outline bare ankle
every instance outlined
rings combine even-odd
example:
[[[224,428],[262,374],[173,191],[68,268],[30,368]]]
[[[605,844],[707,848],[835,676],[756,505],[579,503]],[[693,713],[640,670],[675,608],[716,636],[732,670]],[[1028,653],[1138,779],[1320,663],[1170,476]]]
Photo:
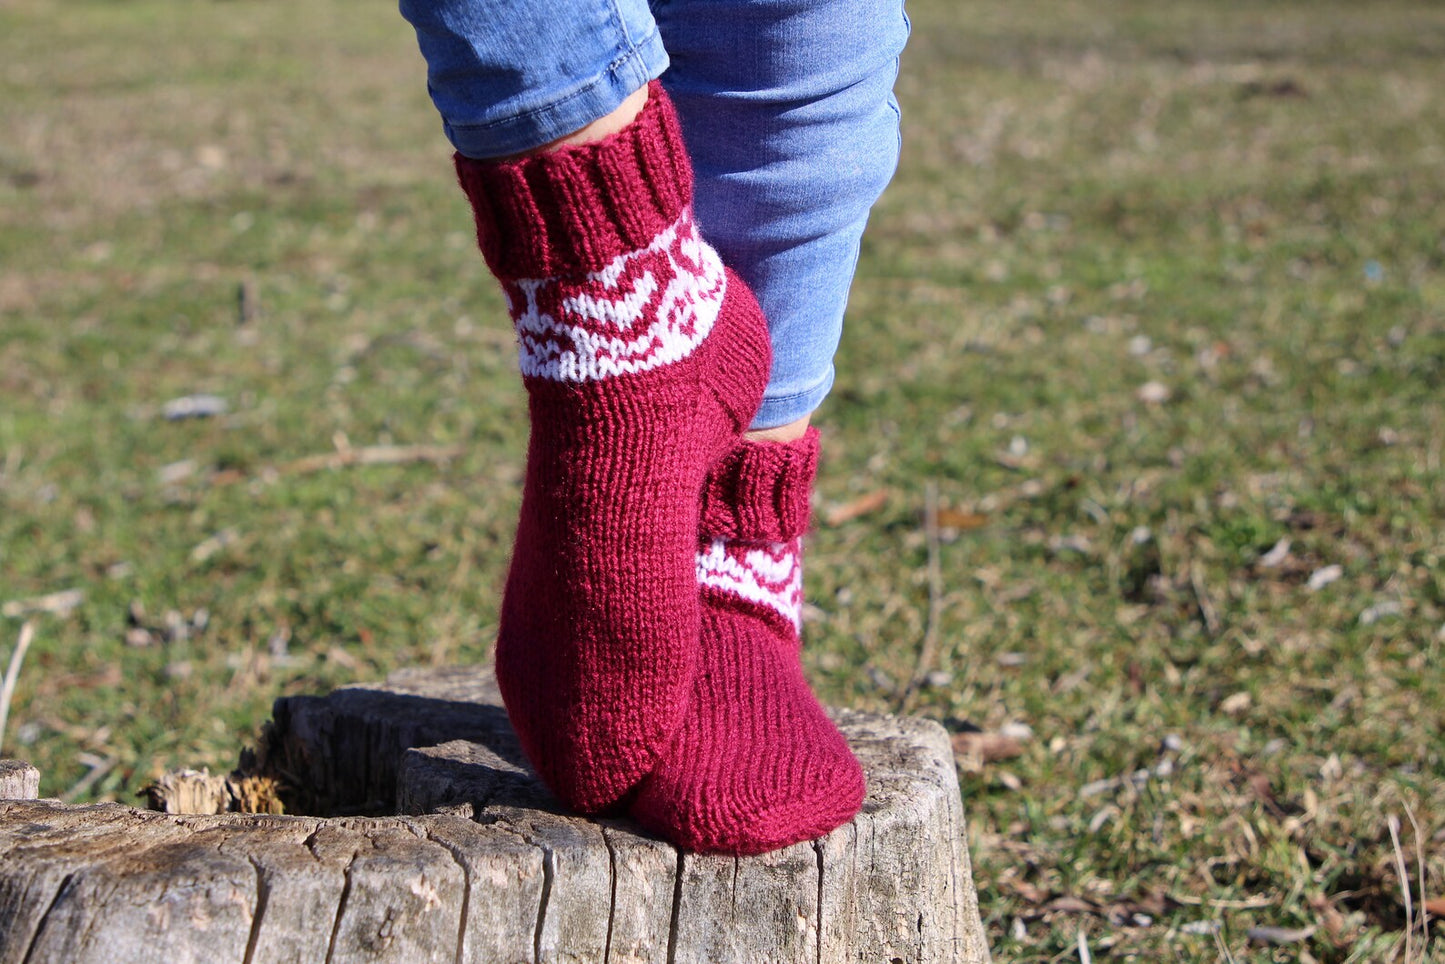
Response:
[[[617,109],[576,131],[549,143],[517,155],[518,158],[551,152],[567,146],[585,144],[601,140],[622,130],[640,114],[648,99],[648,87],[645,85],[627,97]]]
[[[811,414],[789,424],[770,428],[753,430],[745,433],[744,437],[747,441],[756,442],[777,442],[784,443],[796,440],[804,435],[810,423]]]

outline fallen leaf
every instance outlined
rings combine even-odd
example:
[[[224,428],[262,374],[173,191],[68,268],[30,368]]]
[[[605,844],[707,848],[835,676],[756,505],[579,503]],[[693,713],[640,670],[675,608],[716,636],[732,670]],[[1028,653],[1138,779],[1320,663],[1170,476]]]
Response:
[[[1300,943],[1309,939],[1315,933],[1317,928],[1313,926],[1301,928],[1283,928],[1267,926],[1253,927],[1247,931],[1247,937],[1256,943],[1280,945]]]
[[[1343,569],[1340,565],[1332,564],[1315,570],[1308,578],[1307,587],[1310,591],[1317,591],[1340,579],[1343,575]]]
[[[1146,404],[1157,405],[1168,401],[1171,396],[1170,388],[1159,381],[1149,381],[1140,386],[1136,393],[1138,400]]]
[[[1399,616],[1403,613],[1403,605],[1397,600],[1386,600],[1369,607],[1359,614],[1358,623],[1363,626],[1372,625],[1388,617]]]
[[[1280,808],[1278,800],[1274,792],[1270,778],[1265,773],[1255,772],[1247,775],[1246,781],[1251,791],[1259,801],[1272,811],[1278,812]]]
[[[219,396],[207,394],[199,394],[172,399],[162,406],[161,413],[166,420],[173,421],[195,418],[206,418],[225,414],[229,408],[227,400]]]
[[[1031,901],[1037,905],[1037,916],[1045,916],[1055,914],[1078,914],[1098,916],[1120,926],[1145,927],[1152,925],[1155,919],[1168,911],[1172,904],[1161,892],[1152,894],[1140,900],[1125,900],[1103,903],[1068,894],[1055,896],[1045,902]]]
[[[1098,913],[1101,909],[1098,905],[1084,899],[1077,897],[1065,895],[1054,899],[1044,906],[1043,910],[1048,912],[1094,914]]]
[[[190,554],[191,562],[202,563],[237,541],[239,533],[233,528],[227,528],[200,542],[193,548]]]
[[[945,671],[934,671],[925,675],[921,685],[934,689],[942,689],[951,686],[954,680],[953,674]]]
[[[1320,917],[1322,926],[1327,934],[1334,938],[1338,938],[1345,932],[1347,925],[1345,917],[1337,908],[1331,899],[1321,894],[1317,894],[1309,899],[1309,905]]]
[[[1040,460],[1035,456],[1026,454],[1020,455],[1012,451],[1002,452],[995,456],[996,463],[1005,468],[1015,471],[1031,470],[1037,468]]]
[[[1006,886],[1022,899],[1032,904],[1041,904],[1052,898],[1051,892],[1030,882],[1024,881],[1010,881]]]
[[[193,475],[197,469],[197,463],[191,458],[163,465],[157,472],[159,482],[163,485],[174,485]]]
[[[1219,705],[1219,711],[1227,715],[1235,715],[1248,709],[1252,704],[1252,695],[1246,691],[1240,691],[1225,698]]]
[[[1306,98],[1310,95],[1303,86],[1291,77],[1272,81],[1250,80],[1240,85],[1239,96],[1243,99],[1258,97],[1281,98]]]
[[[980,528],[987,524],[989,520],[987,515],[945,508],[938,511],[936,518],[938,527],[961,530],[970,530]]]
[[[952,744],[955,755],[985,762],[994,762],[1019,756],[1023,753],[1022,742],[1018,738],[997,733],[975,732],[963,732],[952,735]]]
[[[830,526],[836,526],[882,509],[888,502],[891,493],[886,489],[879,489],[833,507],[824,514],[824,523]]]
[[[1025,741],[1032,739],[1034,734],[1032,728],[1026,723],[1016,721],[1003,724],[998,731],[1000,736]]]
[[[1280,539],[1267,551],[1259,557],[1258,564],[1264,568],[1276,568],[1283,564],[1289,555],[1292,543],[1288,536]]]
[[[1424,910],[1433,917],[1441,918],[1445,918],[1445,898],[1436,898],[1427,900],[1422,905]]]

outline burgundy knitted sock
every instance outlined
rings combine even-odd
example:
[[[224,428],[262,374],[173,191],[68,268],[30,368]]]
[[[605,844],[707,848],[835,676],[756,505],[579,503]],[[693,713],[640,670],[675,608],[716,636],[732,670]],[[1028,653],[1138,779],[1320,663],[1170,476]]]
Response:
[[[691,213],[691,170],[671,103],[655,82],[646,107],[629,127],[603,141],[509,162],[480,162],[457,156],[458,175],[474,211],[481,250],[509,299],[529,401],[531,431],[521,513],[501,615],[495,667],[508,712],[525,752],[544,781],[570,806],[587,813],[610,808],[652,768],[680,722],[696,671],[701,609],[694,571],[700,494],[707,468],[732,447],[757,410],[770,363],[767,326],[751,293],[701,238]]]
[[[662,762],[642,783],[632,805],[632,813],[645,827],[690,850],[739,854],[760,853],[823,835],[851,819],[860,808],[865,790],[864,774],[843,737],[811,692],[801,670],[799,630],[802,599],[801,536],[807,525],[809,494],[816,467],[818,445],[816,429],[790,443],[743,443],[714,470],[705,492],[697,577],[703,594],[702,661],[686,716]]]

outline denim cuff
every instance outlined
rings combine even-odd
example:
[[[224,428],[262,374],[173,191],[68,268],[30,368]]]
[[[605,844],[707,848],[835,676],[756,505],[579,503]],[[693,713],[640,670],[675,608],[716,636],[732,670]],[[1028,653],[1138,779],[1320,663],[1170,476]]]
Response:
[[[523,153],[558,140],[615,111],[626,98],[662,74],[670,64],[659,33],[654,30],[611,63],[589,83],[578,90],[537,108],[484,125],[457,123],[443,118],[444,132],[459,154],[472,159],[495,159]]]
[[[812,387],[802,392],[792,392],[779,396],[765,395],[758,413],[750,426],[750,430],[762,430],[788,425],[812,414],[820,406],[832,387],[835,376],[834,366],[829,362],[823,378]],[[775,345],[774,350],[779,350],[779,346]]]

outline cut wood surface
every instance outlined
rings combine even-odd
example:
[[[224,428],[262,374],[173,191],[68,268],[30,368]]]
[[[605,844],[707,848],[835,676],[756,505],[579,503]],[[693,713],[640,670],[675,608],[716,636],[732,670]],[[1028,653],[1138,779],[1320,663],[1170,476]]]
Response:
[[[24,762],[12,760],[0,760],[0,800],[28,800],[38,797],[40,773],[37,769]]]
[[[199,962],[342,964],[349,962],[612,962],[966,964],[988,960],[966,851],[962,807],[947,735],[931,722],[843,711],[836,717],[867,771],[870,790],[859,818],[819,840],[744,859],[682,853],[623,819],[592,820],[571,815],[540,785],[522,759],[487,669],[404,671],[383,685],[347,687],[325,696],[280,699],[260,762],[304,792],[299,798],[327,817],[149,812],[118,805],[69,806],[53,801],[0,800],[0,964]]]

